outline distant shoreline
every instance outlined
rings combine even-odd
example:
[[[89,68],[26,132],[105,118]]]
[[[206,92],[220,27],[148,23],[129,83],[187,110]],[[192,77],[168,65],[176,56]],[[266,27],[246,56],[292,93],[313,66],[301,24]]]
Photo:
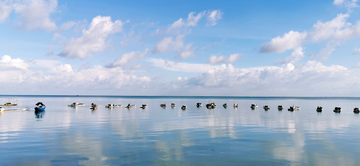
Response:
[[[360,100],[360,97],[306,97],[300,96],[302,97],[290,96],[140,96],[120,95],[0,95],[0,97],[94,97],[123,98],[172,98],[177,99],[175,98],[182,99],[180,98],[187,99],[195,98],[212,99],[267,99],[271,100],[276,99],[300,99],[308,100],[329,99],[345,99],[350,100],[348,99],[355,100]]]

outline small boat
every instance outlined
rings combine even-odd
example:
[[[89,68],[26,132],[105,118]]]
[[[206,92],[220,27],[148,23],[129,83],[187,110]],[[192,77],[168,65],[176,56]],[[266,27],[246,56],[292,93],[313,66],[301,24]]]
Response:
[[[318,106],[316,110],[318,112],[322,112],[323,108],[320,106]]]
[[[264,105],[263,107],[265,111],[269,110],[271,108],[267,105]]]
[[[171,103],[171,107],[174,108],[175,108],[176,104],[175,106],[175,103]],[[166,108],[166,105],[165,106]]]
[[[227,108],[227,103],[224,103],[223,106],[225,108]]]
[[[35,104],[37,106],[34,108],[36,113],[37,112],[45,111],[46,106],[41,102],[39,102]]]
[[[92,102],[90,109],[92,110],[96,110],[98,107],[98,105],[93,103]]]
[[[356,114],[360,113],[359,108],[355,107],[357,108],[354,108],[354,113],[358,113]]]
[[[278,105],[278,110],[281,111],[283,110],[283,106],[282,105]]]
[[[287,110],[290,111],[300,110],[300,107],[296,106],[289,106],[291,107]]]
[[[0,107],[0,112],[4,111],[4,108],[2,107]]]
[[[147,106],[146,104],[141,104],[143,105],[139,108],[145,109]]]
[[[83,103],[77,103],[75,102],[67,106],[71,107],[84,106],[86,105]]]
[[[216,104],[214,103],[208,103],[210,104],[206,104],[206,106],[208,109],[212,109],[216,108]]]
[[[257,105],[253,103],[254,104],[251,104],[250,108],[254,109],[258,107]]]
[[[19,109],[21,108],[17,109],[7,109],[5,110],[4,108],[0,107],[0,112],[9,112],[22,111],[28,111],[31,109],[29,108],[23,108]]]
[[[238,108],[238,104],[234,103],[233,107],[236,108]]]
[[[123,105],[119,104],[121,105],[109,104],[105,106],[105,108],[109,108],[120,107]]]
[[[182,105],[181,109],[184,110],[188,109],[187,108],[187,106],[186,105]]]
[[[160,104],[161,107],[166,108],[166,104]]]
[[[124,108],[128,108],[128,109],[132,107],[136,107],[136,105],[130,105],[130,103]]]
[[[197,103],[196,105],[197,107],[201,107],[202,105],[202,103]]]
[[[1,106],[15,106],[19,105],[15,103],[13,104],[10,102],[8,102],[2,105],[0,105]]]
[[[334,112],[336,113],[340,113],[341,111],[341,107],[335,107]]]

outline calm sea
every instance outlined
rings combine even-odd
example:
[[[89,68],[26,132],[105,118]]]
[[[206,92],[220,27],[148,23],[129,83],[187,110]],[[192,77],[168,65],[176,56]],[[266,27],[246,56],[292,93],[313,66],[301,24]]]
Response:
[[[152,165],[227,165],[342,165],[360,165],[360,115],[353,112],[354,107],[360,107],[360,98],[291,98],[251,97],[139,97],[74,96],[0,96],[0,104],[10,101],[18,103],[18,107],[4,107],[9,109],[30,107],[30,111],[7,112],[0,113],[0,165]],[[45,113],[41,116],[35,116],[33,107],[38,101],[42,101],[47,107]],[[104,108],[107,103],[122,104],[136,104],[136,108],[127,109],[123,107],[110,109]],[[196,108],[196,102],[206,103],[214,101],[218,108],[211,110],[204,107]],[[66,106],[74,102],[83,102],[86,106],[74,108]],[[286,109],[292,105],[300,106],[302,110],[290,112]],[[92,111],[88,108],[92,102],[99,105],[98,110]],[[338,114],[332,111],[337,106],[342,107],[342,112]],[[315,108],[320,105],[324,108],[323,113],[317,113]],[[260,106],[254,110],[250,109],[250,103],[255,103]],[[285,107],[283,111],[276,110],[279,103]],[[270,106],[270,110],[266,111],[261,107],[266,104]],[[169,106],[164,109],[160,107],[160,103],[165,103]],[[184,103],[189,107],[185,111],[180,108]],[[143,110],[139,108],[143,103],[149,107]],[[231,106],[235,103],[239,103],[239,108],[235,109]],[[228,108],[222,108],[222,103],[228,103]],[[172,102],[177,104],[175,108],[169,107]]]

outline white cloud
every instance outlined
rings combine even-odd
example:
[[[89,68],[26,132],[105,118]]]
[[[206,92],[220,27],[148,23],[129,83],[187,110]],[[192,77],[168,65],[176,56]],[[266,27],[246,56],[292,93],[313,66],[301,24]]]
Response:
[[[6,2],[8,1],[0,1],[0,22],[1,22],[8,18],[8,17],[12,11],[13,9],[11,5]]]
[[[329,39],[329,38],[336,39],[344,39],[352,37],[353,32],[354,31],[350,28],[351,24],[346,22],[346,21],[349,16],[349,14],[338,14],[335,18],[330,21],[324,23],[320,21],[317,21],[317,23],[313,25],[313,28],[309,34],[309,37],[314,41]]]
[[[285,58],[284,61],[280,61],[276,63],[281,64],[293,63],[298,61],[304,57],[304,54],[302,50],[303,50],[302,47],[299,47],[295,49],[294,50],[291,54],[291,55]]]
[[[117,20],[113,23],[110,16],[106,17],[107,16],[98,16],[93,18],[92,22],[87,30],[83,30],[82,35],[78,38],[72,39],[63,47],[63,52],[58,55],[73,58],[83,58],[91,56],[92,53],[97,52],[104,50],[106,46],[105,41],[108,35],[116,33],[121,31],[123,23],[121,20]]]
[[[13,59],[8,55],[4,55],[0,61],[0,69],[4,70],[7,69],[16,69],[27,70],[28,66],[29,66],[28,63],[27,64],[24,60],[18,59],[20,58]]]
[[[275,38],[271,39],[271,41],[267,42],[260,46],[260,52],[265,53],[273,53],[271,52],[279,53],[284,52],[284,51],[298,47],[299,47],[306,37],[307,35],[306,31],[301,33],[296,31],[291,31],[287,33],[285,33],[282,37],[278,36]]]
[[[334,0],[333,3],[334,5],[343,6],[344,6],[350,9],[353,8],[358,7],[357,2],[359,0]]]
[[[174,24],[169,25],[167,29],[165,31],[167,33],[178,32],[182,29],[181,28],[191,27],[192,25],[193,27],[196,26],[200,19],[205,15],[205,11],[204,11],[197,14],[195,12],[191,12],[188,14],[188,18],[185,20],[181,18],[173,23]],[[158,30],[157,32],[159,33],[164,32],[164,31]]]
[[[154,66],[167,70],[171,71],[190,72],[195,72],[202,73],[208,71],[208,70],[213,68],[217,66],[206,64],[198,64],[192,63],[176,62],[160,59],[151,58],[147,60],[147,61],[151,62]]]
[[[24,93],[35,92],[40,90],[44,93],[56,92],[57,94],[70,93],[75,93],[80,92],[90,94],[98,93],[111,92],[111,90],[122,90],[121,88],[125,86],[130,89],[135,88],[141,88],[146,86],[152,80],[148,77],[144,76],[140,77],[135,75],[131,72],[125,71],[118,67],[108,68],[101,66],[95,66],[87,69],[79,70],[74,70],[70,64],[63,64],[57,61],[47,60],[33,60],[27,64],[24,60],[18,59],[13,59],[9,56],[4,56],[0,62],[0,86],[13,94],[16,93]],[[43,64],[47,64],[49,65],[40,66]],[[1,92],[5,93],[7,92],[3,91]]]
[[[166,37],[160,41],[155,45],[155,47],[152,52],[155,54],[157,53],[176,52],[177,52],[179,58],[184,59],[189,57],[194,56],[194,48],[191,43],[184,46],[184,36],[186,35],[177,35],[175,38],[171,37]]]
[[[215,64],[216,63],[232,63],[236,61],[236,60],[242,56],[241,54],[235,53],[237,54],[232,54],[228,57],[221,56],[217,57],[216,55],[212,55],[208,60],[207,63]]]
[[[215,26],[217,23],[222,17],[223,13],[219,10],[215,10],[208,12],[208,15],[207,20],[208,20],[206,25],[209,26]]]
[[[138,52],[140,51],[135,52],[135,51],[128,53],[124,54],[120,57],[118,58],[112,63],[106,66],[109,67],[117,67],[124,66],[128,65],[129,61],[132,60],[136,61],[136,60],[144,58],[147,53],[149,49],[148,48],[143,52]]]

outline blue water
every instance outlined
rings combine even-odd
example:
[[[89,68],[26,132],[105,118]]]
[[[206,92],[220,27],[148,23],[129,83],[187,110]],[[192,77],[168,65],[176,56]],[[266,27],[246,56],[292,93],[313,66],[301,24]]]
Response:
[[[276,97],[149,97],[63,96],[0,96],[0,103],[4,103],[9,101],[19,103],[18,107],[4,107],[8,109],[30,107],[31,111],[5,112],[0,113],[0,165],[360,165],[358,154],[360,150],[360,115],[353,113],[353,108],[360,106],[359,98],[298,98]],[[45,113],[41,116],[35,116],[33,108],[38,101],[42,101],[47,107]],[[127,109],[123,107],[110,109],[104,108],[107,103],[122,104],[136,104],[136,108]],[[208,103],[214,101],[217,105],[217,109],[196,108],[196,102]],[[286,110],[290,105],[301,106],[301,111],[290,112]],[[86,106],[74,108],[68,107],[73,102],[84,102]],[[99,105],[98,109],[94,111],[89,110],[91,102]],[[339,115],[332,111],[337,106],[342,107],[342,111]],[[317,113],[316,108],[319,104],[324,107],[323,113]],[[250,109],[250,103],[255,103],[260,106],[254,110]],[[266,103],[271,109],[265,112],[262,107]],[[280,104],[284,106],[284,110],[279,112],[276,108]],[[160,107],[160,103],[165,103],[169,106],[165,109]],[[184,103],[189,107],[184,111],[180,108]],[[143,110],[139,108],[143,104],[147,104],[148,108]],[[238,103],[240,108],[234,109],[232,103]],[[225,101],[229,106],[226,110],[222,106]],[[176,107],[172,109],[169,104],[176,103]]]

